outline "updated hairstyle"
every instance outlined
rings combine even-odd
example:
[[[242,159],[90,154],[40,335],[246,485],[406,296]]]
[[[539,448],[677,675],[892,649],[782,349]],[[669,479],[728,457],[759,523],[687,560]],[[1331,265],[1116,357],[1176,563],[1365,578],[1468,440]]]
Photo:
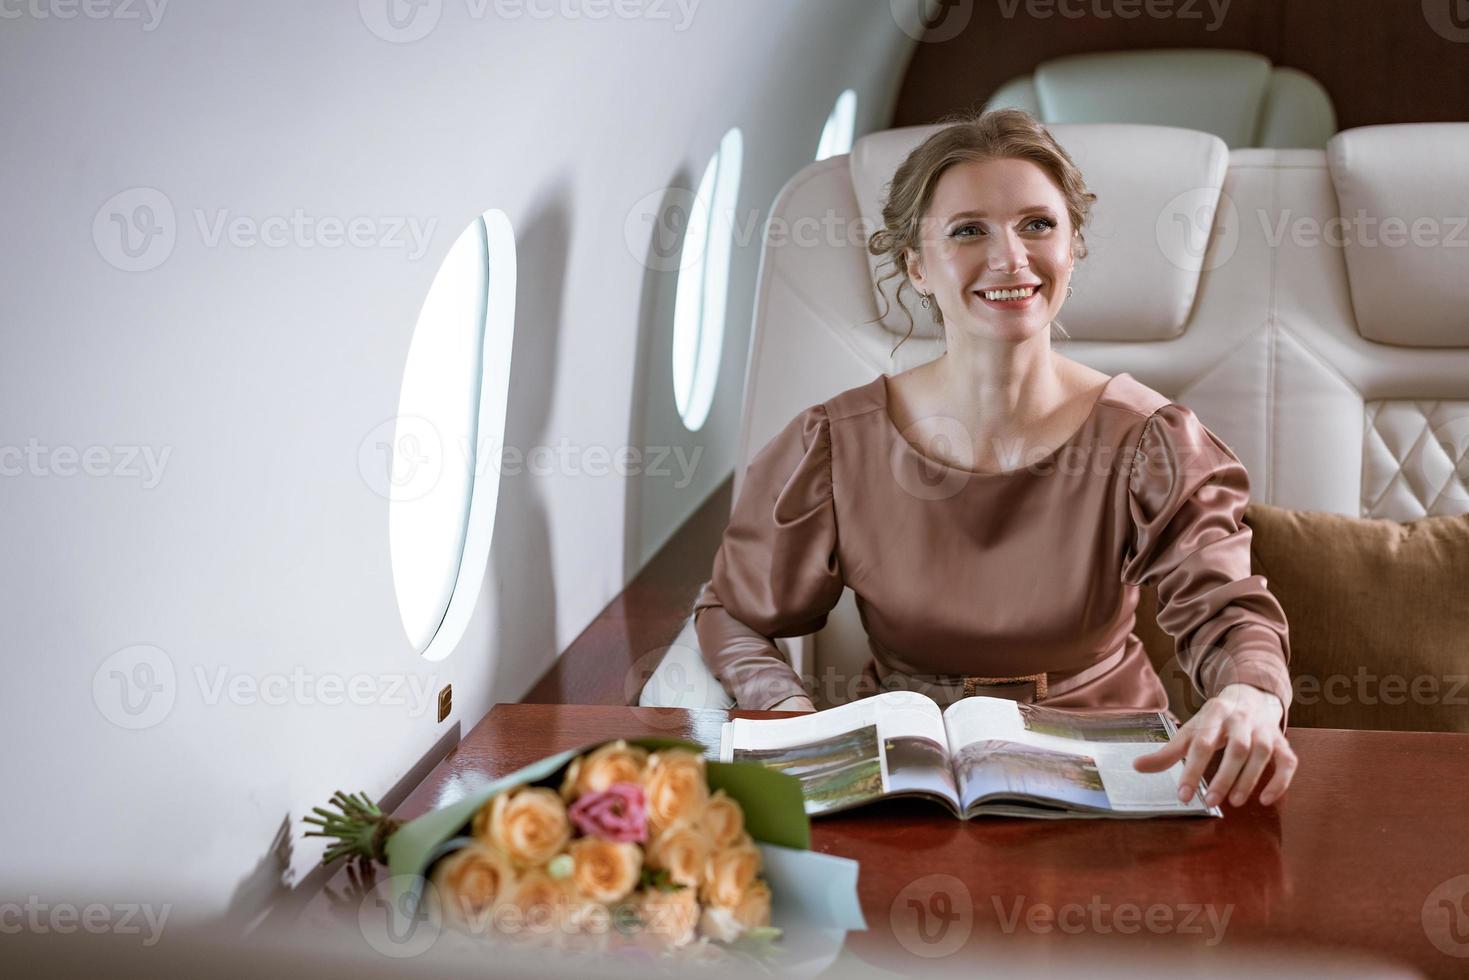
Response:
[[[904,257],[908,250],[920,253],[922,219],[928,211],[936,185],[946,170],[959,163],[1022,158],[1039,166],[1063,195],[1072,231],[1074,256],[1079,260],[1087,254],[1083,231],[1096,195],[1088,191],[1079,168],[1039,121],[1021,109],[1001,109],[985,112],[963,110],[940,119],[943,126],[910,153],[895,172],[882,211],[883,226],[867,238],[868,253],[882,257],[894,268],[878,277],[879,292],[887,303],[881,285],[894,277],[901,277],[896,290],[900,300],[903,288],[911,288]],[[943,326],[943,315],[936,302],[930,307],[934,323]],[[903,306],[910,328],[897,347],[911,337],[915,325],[911,313]],[[887,317],[886,308],[877,320]]]

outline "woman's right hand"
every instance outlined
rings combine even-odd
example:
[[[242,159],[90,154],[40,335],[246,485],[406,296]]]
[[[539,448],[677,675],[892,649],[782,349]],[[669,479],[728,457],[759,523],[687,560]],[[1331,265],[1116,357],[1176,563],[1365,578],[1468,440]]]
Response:
[[[803,695],[795,695],[782,700],[767,710],[786,711],[814,712],[815,708],[810,698]]]

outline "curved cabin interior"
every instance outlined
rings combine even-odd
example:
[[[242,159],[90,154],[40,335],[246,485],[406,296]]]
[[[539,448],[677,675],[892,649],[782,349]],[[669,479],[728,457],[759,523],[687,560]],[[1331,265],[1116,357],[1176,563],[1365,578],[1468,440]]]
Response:
[[[7,660],[0,957],[8,975],[251,976],[618,975],[662,970],[857,976],[1247,973],[1449,977],[1469,971],[1469,67],[1469,7],[1460,0],[369,0],[329,4],[19,0],[0,4],[5,224],[0,443]],[[898,797],[802,819],[801,841],[826,871],[790,875],[763,851],[776,938],[719,904],[722,857],[639,839],[636,894],[705,905],[676,942],[502,940],[419,919],[453,846],[411,863],[399,832],[552,755],[620,739],[683,738],[730,765],[730,732],[813,733],[897,696],[867,687],[895,599],[870,588],[893,545],[933,556],[935,580],[905,582],[915,670],[958,606],[997,622],[1067,605],[1118,615],[1174,739],[1194,737],[1213,776],[1268,740],[1296,766],[1287,791],[1188,819],[957,819],[928,802]],[[1165,569],[1121,590],[1068,566],[1070,547],[1122,546],[1142,491],[1115,479],[1097,507],[1043,485],[1004,497],[990,529],[1044,523],[1043,498],[1077,527],[1065,549],[984,565],[987,533],[918,534],[907,506],[830,530],[820,563],[838,577],[819,603],[755,540],[830,506],[852,515],[900,470],[855,453],[849,392],[955,358],[986,366],[1020,348],[1004,324],[1035,324],[1024,349],[1052,352],[1204,425],[1248,508],[1218,505],[1221,483],[1190,484],[1206,514],[1175,540],[1199,590]],[[901,164],[944,129],[1000,109],[1021,109],[1074,160],[1095,198],[1055,334],[1015,299],[935,311],[871,246]],[[564,855],[481,872],[482,912],[516,905],[524,881],[579,888],[598,868]],[[784,445],[812,447],[789,423],[820,405],[827,481],[807,498],[764,482]],[[711,652],[705,585],[738,581],[782,613],[745,608],[743,648]],[[398,860],[325,862],[342,790],[378,811],[355,842]],[[1063,697],[1045,650],[1076,639],[1036,618],[1027,636],[1031,705]],[[486,805],[435,838],[510,848],[512,819]],[[1244,638],[1288,659],[1288,697],[1224,655]],[[890,720],[876,721],[871,774],[887,796],[900,768]],[[1212,597],[1228,601],[1202,654],[1177,626]],[[1275,715],[1227,715],[1228,666]],[[1007,694],[978,643],[962,695]],[[1005,231],[1014,251],[983,274],[1021,277],[1034,248]],[[760,836],[775,797],[742,798],[746,830]],[[851,913],[820,927],[792,911],[806,902]],[[657,821],[661,796],[645,781],[632,813]],[[1227,531],[1239,548],[1210,566],[1201,551]],[[1278,603],[1290,633],[1249,632]],[[955,553],[1003,580],[955,577]],[[907,489],[915,502],[948,494],[926,481]]]

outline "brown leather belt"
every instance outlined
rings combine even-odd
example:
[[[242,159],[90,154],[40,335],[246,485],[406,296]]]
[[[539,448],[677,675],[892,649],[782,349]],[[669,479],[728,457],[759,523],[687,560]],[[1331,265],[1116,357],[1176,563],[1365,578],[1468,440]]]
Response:
[[[1027,703],[1039,703],[1068,692],[1109,672],[1123,660],[1126,652],[1126,642],[1114,651],[1095,663],[1073,673],[1046,672],[1008,677],[976,675],[912,674],[895,670],[874,658],[872,664],[875,674],[885,687],[889,687],[889,678],[896,676],[904,688],[926,694],[946,704],[963,697],[978,696],[1000,697]]]

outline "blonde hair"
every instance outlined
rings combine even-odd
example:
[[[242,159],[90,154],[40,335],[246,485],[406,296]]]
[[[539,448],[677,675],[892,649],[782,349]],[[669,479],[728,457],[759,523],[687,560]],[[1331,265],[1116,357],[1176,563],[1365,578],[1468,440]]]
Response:
[[[965,110],[941,119],[944,128],[934,133],[908,155],[895,172],[882,212],[883,226],[867,238],[868,253],[884,257],[894,268],[878,278],[879,293],[884,282],[901,276],[897,289],[899,299],[905,285],[911,286],[904,258],[907,251],[921,252],[921,222],[930,205],[936,185],[943,174],[955,164],[1000,159],[1025,159],[1039,166],[1063,195],[1074,238],[1074,256],[1079,260],[1087,254],[1083,231],[1096,195],[1088,191],[1079,168],[1039,121],[1021,109],[1002,109],[985,112]],[[941,327],[945,321],[936,301],[931,305],[932,320]],[[911,336],[915,325],[907,307],[903,307],[910,328],[894,350]],[[885,309],[880,315],[874,323],[888,316]],[[1067,337],[1058,320],[1054,325]]]

